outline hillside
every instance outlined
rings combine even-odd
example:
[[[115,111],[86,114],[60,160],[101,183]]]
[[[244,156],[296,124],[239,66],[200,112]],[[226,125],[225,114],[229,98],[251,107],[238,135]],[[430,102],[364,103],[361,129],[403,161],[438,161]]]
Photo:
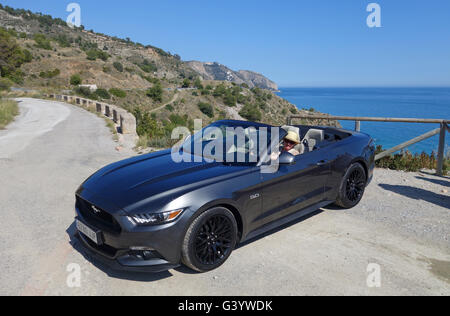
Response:
[[[209,62],[205,62],[191,61],[186,63],[205,79],[212,80],[219,80],[224,81],[233,82],[237,84],[245,84],[249,87],[252,88],[256,87],[270,90],[277,91],[278,87],[276,83],[268,79],[262,75],[258,73],[250,71],[244,70],[234,71],[227,67],[216,62],[213,63]]]
[[[276,85],[261,75],[247,71],[233,72],[226,67],[219,64],[212,64],[206,73],[193,66],[193,62],[185,62],[177,55],[173,55],[153,46],[133,42],[129,39],[121,39],[85,30],[84,27],[70,29],[62,20],[26,11],[0,7],[0,41],[2,48],[0,61],[2,86],[19,86],[38,90],[49,93],[57,93],[62,91],[119,105],[135,114],[138,124],[138,133],[151,139],[167,138],[172,128],[177,125],[193,126],[193,119],[200,118],[206,123],[225,118],[254,120],[276,125],[283,124],[289,114],[299,113],[296,107],[278,96],[272,91],[259,88],[258,85],[270,87],[273,91],[277,89]],[[218,68],[235,76],[235,80],[214,74]],[[99,89],[94,93],[85,88],[79,88],[79,83],[96,85]]]

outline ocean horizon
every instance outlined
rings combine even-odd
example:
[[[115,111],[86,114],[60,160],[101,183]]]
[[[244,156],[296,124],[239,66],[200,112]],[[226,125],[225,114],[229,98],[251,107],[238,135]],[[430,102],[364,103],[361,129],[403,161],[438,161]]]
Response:
[[[280,87],[277,94],[295,105],[300,109],[308,109],[312,108],[316,111],[339,116],[360,116],[406,118],[450,119],[450,87]],[[381,145],[386,149],[393,147],[420,135],[439,127],[439,124],[399,123],[367,122],[361,122],[361,131],[372,136],[377,145]],[[409,147],[407,149],[413,153],[427,152],[425,153],[437,152],[439,136],[438,135]],[[355,125],[354,121],[339,121],[344,128],[353,130]],[[448,153],[449,139],[447,136],[446,149]]]

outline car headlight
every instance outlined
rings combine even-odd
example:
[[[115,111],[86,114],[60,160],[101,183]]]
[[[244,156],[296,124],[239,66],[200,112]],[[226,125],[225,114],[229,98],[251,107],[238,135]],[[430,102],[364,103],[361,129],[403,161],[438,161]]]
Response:
[[[132,221],[138,225],[146,226],[149,225],[156,225],[165,224],[173,221],[180,216],[184,209],[179,209],[177,210],[159,213],[140,214],[136,214],[128,217],[132,220]]]

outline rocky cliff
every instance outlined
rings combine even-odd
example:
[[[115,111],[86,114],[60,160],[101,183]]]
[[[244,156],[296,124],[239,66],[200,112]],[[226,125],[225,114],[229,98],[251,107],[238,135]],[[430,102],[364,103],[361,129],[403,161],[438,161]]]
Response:
[[[255,72],[244,70],[234,71],[227,67],[223,65],[216,62],[208,62],[190,61],[186,63],[191,67],[191,68],[202,76],[204,80],[215,80],[233,82],[237,84],[247,84],[250,88],[257,87],[274,91],[278,90],[278,85],[261,74]]]

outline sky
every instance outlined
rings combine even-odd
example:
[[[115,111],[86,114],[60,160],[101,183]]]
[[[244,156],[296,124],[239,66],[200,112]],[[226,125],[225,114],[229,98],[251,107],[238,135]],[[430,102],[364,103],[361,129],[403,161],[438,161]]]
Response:
[[[131,0],[127,1],[81,0],[0,0],[1,4],[47,14],[67,20],[66,6],[74,1],[81,6],[81,23],[89,30],[123,38],[129,37],[134,41],[159,47],[174,54],[178,54],[185,60],[216,61],[235,70],[245,69],[262,73],[283,87],[417,86],[450,86],[450,0],[369,0],[270,0],[189,0]],[[366,10],[368,5],[375,1],[380,6],[381,27],[369,28],[366,21],[370,13]]]

